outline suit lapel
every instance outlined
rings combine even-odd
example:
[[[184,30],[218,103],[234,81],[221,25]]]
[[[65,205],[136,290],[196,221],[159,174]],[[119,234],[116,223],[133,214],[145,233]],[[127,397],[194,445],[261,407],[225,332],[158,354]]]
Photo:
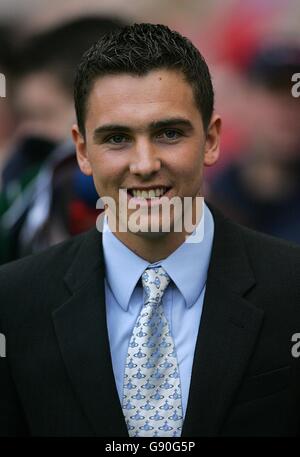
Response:
[[[263,311],[249,303],[244,297],[247,291],[255,285],[255,280],[247,256],[241,233],[237,226],[224,218],[219,212],[211,208],[215,223],[215,232],[211,259],[206,286],[206,292],[198,337],[195,350],[188,405],[183,430],[183,436],[208,436],[217,435],[224,420],[229,407],[239,386],[253,350],[263,318]]]
[[[87,234],[85,240],[82,244],[78,254],[65,278],[66,283],[73,294],[71,298],[53,313],[53,320],[62,355],[73,387],[96,435],[101,436],[128,436],[127,431],[120,404],[113,373],[109,344],[106,320],[104,278],[104,265],[101,246],[101,234],[94,230]]]
[[[211,208],[215,223],[215,233],[200,327],[195,350],[188,405],[183,430],[183,436],[209,436],[218,434],[232,400],[239,386],[253,350],[263,318],[263,311],[249,303],[245,298],[246,292],[256,284],[254,278],[239,229],[217,211]],[[69,300],[53,312],[53,320],[62,355],[75,391],[95,434],[99,436],[128,436],[127,430],[118,396],[113,373],[107,329],[105,305],[104,266],[101,235],[95,229],[86,234],[78,253],[65,278],[66,283],[72,295]]]

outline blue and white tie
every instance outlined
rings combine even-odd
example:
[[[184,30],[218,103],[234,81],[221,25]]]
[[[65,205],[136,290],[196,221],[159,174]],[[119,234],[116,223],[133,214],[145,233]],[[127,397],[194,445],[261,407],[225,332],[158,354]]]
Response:
[[[142,275],[142,282],[144,290],[144,304],[139,315],[130,340],[125,368],[123,398],[123,410],[130,436],[156,436],[160,437],[181,436],[183,417],[179,371],[175,347],[168,323],[163,310],[162,297],[171,279],[161,266],[154,268],[147,268]]]

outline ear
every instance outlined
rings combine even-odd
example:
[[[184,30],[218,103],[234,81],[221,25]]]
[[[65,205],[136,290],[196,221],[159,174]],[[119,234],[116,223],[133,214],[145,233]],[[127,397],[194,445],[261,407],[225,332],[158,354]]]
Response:
[[[204,157],[204,166],[210,166],[214,165],[217,161],[219,157],[220,149],[220,138],[221,128],[222,122],[220,116],[216,114],[213,114],[207,132],[206,137]]]
[[[81,170],[85,175],[90,176],[92,175],[92,169],[88,156],[87,151],[87,147],[86,142],[84,138],[80,132],[79,129],[78,125],[74,124],[72,127],[72,136],[74,143],[76,147],[76,152],[78,164]]]

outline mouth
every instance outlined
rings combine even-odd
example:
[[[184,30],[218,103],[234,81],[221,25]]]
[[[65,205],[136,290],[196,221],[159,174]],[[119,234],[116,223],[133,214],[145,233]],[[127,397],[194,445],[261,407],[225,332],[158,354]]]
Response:
[[[162,187],[144,188],[137,188],[127,189],[127,194],[128,200],[141,205],[146,204],[149,206],[156,204],[160,202],[161,198],[165,196],[168,197],[172,189],[171,187],[161,186]]]

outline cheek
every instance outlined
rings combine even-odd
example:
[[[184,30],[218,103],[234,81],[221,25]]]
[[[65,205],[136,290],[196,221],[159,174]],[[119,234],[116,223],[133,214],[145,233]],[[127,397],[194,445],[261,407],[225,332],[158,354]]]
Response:
[[[181,168],[178,168],[178,177],[179,175],[178,183],[182,189],[186,189],[182,192],[186,194],[192,195],[198,192],[199,188],[202,184],[203,176],[203,158],[201,152],[198,150],[191,154],[187,154],[186,160],[181,164]]]
[[[122,172],[120,167],[117,161],[110,158],[100,157],[98,154],[95,158],[95,156],[90,157],[90,161],[94,182],[98,193],[103,193],[111,194],[113,190],[117,189],[120,185],[122,177]]]
[[[174,172],[176,169],[176,172],[181,179],[187,184],[192,181],[198,176],[202,174],[203,164],[203,155],[199,149],[195,148],[191,150],[182,151],[182,153],[176,162],[174,162],[173,166]]]

